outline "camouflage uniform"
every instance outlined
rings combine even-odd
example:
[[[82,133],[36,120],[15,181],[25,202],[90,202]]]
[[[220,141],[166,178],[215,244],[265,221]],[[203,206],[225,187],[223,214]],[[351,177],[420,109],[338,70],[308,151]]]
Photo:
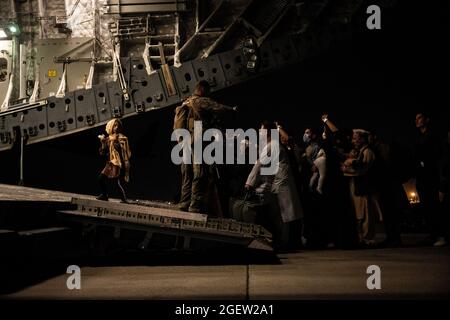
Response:
[[[209,167],[205,164],[194,164],[192,158],[192,164],[181,164],[181,174],[182,184],[181,189],[180,208],[186,210],[187,208],[191,212],[199,212],[204,211],[205,196],[208,179],[208,173]],[[186,127],[193,138],[194,128],[194,121],[202,121],[203,130],[217,126],[217,114],[234,108],[217,103],[210,98],[198,96],[194,94],[185,100],[183,104],[180,108],[184,106],[188,106],[189,110],[186,123]]]

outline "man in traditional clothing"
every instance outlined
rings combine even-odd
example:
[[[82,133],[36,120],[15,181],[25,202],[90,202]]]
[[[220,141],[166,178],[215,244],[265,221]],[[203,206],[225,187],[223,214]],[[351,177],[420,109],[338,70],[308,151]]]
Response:
[[[382,212],[372,175],[372,170],[375,160],[375,153],[369,148],[368,139],[369,132],[359,129],[355,129],[353,135],[353,143],[356,150],[356,157],[351,157],[346,160],[342,168],[344,174],[351,176],[350,185],[350,190],[354,209],[358,225],[359,240],[362,245],[367,245],[371,246],[375,245],[375,226],[377,220],[382,220]]]

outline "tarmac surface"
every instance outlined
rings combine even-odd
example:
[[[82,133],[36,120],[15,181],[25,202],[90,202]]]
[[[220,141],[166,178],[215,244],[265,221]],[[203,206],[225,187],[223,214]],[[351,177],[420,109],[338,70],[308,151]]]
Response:
[[[198,299],[204,300],[225,299],[419,299],[450,298],[450,247],[437,248],[431,247],[404,247],[392,249],[302,251],[268,256],[260,256],[244,251],[234,254],[225,252],[207,257],[202,253],[200,257],[194,253],[151,254],[111,257],[84,264],[81,268],[81,290],[68,290],[66,283],[70,275],[65,272],[66,266],[60,266],[59,271],[29,286],[3,296],[1,298],[26,299]],[[371,274],[367,274],[367,268],[372,265],[379,265],[381,289],[368,290],[367,281]]]

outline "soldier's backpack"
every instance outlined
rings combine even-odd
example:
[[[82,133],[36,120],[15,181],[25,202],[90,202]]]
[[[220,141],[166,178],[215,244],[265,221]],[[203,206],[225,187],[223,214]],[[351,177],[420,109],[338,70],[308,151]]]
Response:
[[[175,109],[175,113],[173,127],[174,130],[179,129],[187,129],[188,124],[188,120],[190,109],[186,102],[183,102],[183,104],[179,106]]]

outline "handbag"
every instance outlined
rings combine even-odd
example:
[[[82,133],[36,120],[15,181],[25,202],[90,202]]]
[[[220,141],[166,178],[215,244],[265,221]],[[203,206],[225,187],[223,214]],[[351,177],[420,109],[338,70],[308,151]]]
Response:
[[[266,206],[260,197],[254,193],[250,192],[246,192],[242,199],[236,198],[230,198],[229,203],[229,213],[232,218],[238,221],[250,223],[258,223],[258,218],[263,212],[265,206]]]

